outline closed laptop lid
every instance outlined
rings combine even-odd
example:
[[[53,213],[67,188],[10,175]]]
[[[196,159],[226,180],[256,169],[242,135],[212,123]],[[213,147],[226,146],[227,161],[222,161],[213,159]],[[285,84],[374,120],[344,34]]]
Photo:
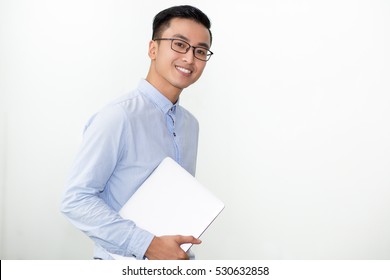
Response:
[[[189,173],[171,158],[166,157],[158,166],[120,210],[119,214],[124,218],[134,221],[138,227],[142,228],[152,233],[157,236],[166,235],[191,235],[197,238],[204,232],[224,208],[223,202],[219,199],[200,183]],[[186,251],[190,248],[192,244],[182,244],[182,249]]]

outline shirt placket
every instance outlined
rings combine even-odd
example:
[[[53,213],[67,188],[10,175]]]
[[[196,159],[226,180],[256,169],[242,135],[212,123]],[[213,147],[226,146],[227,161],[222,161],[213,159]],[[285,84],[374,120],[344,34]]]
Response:
[[[179,164],[180,162],[180,157],[179,148],[177,140],[177,133],[175,128],[176,116],[176,106],[173,106],[168,112],[168,127],[170,132],[172,136],[174,146],[175,154],[175,159]]]

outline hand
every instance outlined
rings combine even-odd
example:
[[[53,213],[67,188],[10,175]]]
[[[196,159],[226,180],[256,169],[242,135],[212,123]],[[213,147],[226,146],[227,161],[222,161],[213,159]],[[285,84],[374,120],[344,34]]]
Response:
[[[196,244],[200,244],[201,240],[194,238],[196,237],[190,236],[175,235],[173,236],[165,236],[155,237],[152,241],[145,254],[145,256],[150,260],[188,260],[189,258],[185,251],[181,249],[180,245],[187,243]]]

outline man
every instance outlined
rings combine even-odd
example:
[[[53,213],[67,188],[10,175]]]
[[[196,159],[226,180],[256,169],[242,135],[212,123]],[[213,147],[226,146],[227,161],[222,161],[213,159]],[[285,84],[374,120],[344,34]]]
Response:
[[[146,80],[142,80],[134,91],[110,104],[92,117],[85,128],[82,145],[79,151],[67,182],[61,210],[75,226],[87,234],[95,242],[94,259],[111,259],[107,252],[142,259],[188,259],[189,257],[179,246],[184,243],[199,244],[201,241],[191,236],[157,236],[139,227],[132,221],[123,219],[118,214],[119,210],[163,159],[168,156],[174,159],[190,173],[195,175],[198,135],[198,122],[190,113],[180,106],[178,101],[182,90],[198,80],[212,54],[210,50],[211,40],[210,22],[206,15],[197,8],[189,6],[175,6],[162,11],[155,16],[153,24],[153,33],[148,52],[151,62]]]

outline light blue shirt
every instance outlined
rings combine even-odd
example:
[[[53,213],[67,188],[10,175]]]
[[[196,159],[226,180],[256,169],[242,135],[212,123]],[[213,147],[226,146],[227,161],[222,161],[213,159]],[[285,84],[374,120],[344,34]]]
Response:
[[[95,243],[94,258],[111,259],[107,251],[116,254],[131,256],[142,259],[154,236],[149,232],[139,227],[132,221],[123,219],[118,215],[119,210],[163,159],[168,156],[174,159],[191,174],[195,176],[198,138],[198,123],[195,117],[177,103],[173,104],[155,88],[145,80],[141,80],[136,90],[108,105],[90,119],[85,128],[82,144],[68,178],[61,210],[76,227],[86,233]],[[145,205],[146,208],[154,205]]]

